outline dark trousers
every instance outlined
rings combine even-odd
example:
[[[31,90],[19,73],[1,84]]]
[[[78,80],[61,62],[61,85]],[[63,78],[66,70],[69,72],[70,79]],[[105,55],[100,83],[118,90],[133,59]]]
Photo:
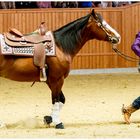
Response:
[[[140,107],[140,96],[134,100],[132,104],[133,107],[137,109],[139,109]]]

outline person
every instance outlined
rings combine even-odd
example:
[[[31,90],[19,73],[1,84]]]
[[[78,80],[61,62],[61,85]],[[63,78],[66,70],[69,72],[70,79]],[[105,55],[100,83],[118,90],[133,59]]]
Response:
[[[34,1],[28,1],[30,2],[26,1],[16,1],[15,4],[16,5],[16,9],[26,9],[24,8],[28,9],[33,8],[38,8],[36,2]]]
[[[101,1],[102,8],[112,7],[112,1]]]
[[[40,8],[52,8],[51,1],[37,1],[36,3],[39,9]]]
[[[93,2],[91,1],[81,1],[83,2],[79,1],[78,3],[78,7],[81,8],[86,8],[93,7]]]
[[[78,8],[78,2],[76,1],[71,1],[73,2],[69,2],[69,8]]]
[[[60,1],[53,1],[52,4],[52,8],[62,8],[62,2]]]
[[[16,8],[15,3],[16,2],[2,2],[1,0],[0,5],[0,9],[15,9]]]
[[[122,2],[118,2],[118,7],[121,7],[126,6],[132,3],[130,2],[132,1],[120,1]]]
[[[92,7],[102,7],[102,5],[100,1],[97,1],[93,2],[93,4],[94,6]]]
[[[133,104],[129,104],[131,105],[124,107],[123,105],[122,110],[122,112],[124,116],[124,119],[127,124],[130,124],[130,118],[132,113],[133,113],[140,108],[140,96],[136,98],[132,103]],[[140,57],[140,33],[139,31],[136,35],[135,40],[131,47],[131,48],[134,52],[136,55]],[[138,70],[140,73],[140,61],[139,64]]]

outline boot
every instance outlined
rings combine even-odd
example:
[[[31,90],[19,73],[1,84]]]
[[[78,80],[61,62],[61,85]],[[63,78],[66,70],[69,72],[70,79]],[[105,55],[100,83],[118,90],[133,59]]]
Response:
[[[124,119],[127,124],[130,124],[130,120],[131,114],[137,110],[136,108],[135,108],[131,105],[124,107],[124,105],[123,103],[122,112],[124,116]]]

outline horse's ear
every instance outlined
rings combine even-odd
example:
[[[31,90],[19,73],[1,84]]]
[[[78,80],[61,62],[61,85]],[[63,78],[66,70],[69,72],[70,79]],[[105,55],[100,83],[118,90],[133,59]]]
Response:
[[[96,20],[96,14],[93,8],[91,13],[92,15]]]
[[[92,9],[92,14],[94,14],[94,9]]]

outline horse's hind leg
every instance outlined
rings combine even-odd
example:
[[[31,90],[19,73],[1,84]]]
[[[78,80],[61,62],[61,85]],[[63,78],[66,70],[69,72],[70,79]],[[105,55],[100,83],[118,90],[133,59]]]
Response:
[[[52,108],[52,112],[50,116],[46,116],[44,117],[44,121],[48,124],[50,124],[52,122],[55,124],[57,129],[62,129],[64,128],[63,124],[60,120],[60,116],[58,115],[60,115],[60,111],[65,102],[65,98],[64,95],[61,90],[63,83],[64,80],[62,79],[64,78],[60,79],[55,83],[53,81],[53,85],[52,83],[48,83],[49,86],[52,91],[52,102],[53,106]]]

